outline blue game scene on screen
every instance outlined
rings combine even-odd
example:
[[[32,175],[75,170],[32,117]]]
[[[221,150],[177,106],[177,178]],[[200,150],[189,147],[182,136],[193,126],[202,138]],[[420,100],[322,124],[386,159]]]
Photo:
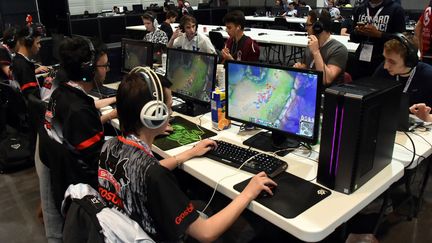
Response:
[[[317,84],[318,75],[314,74],[267,67],[262,67],[239,63],[230,63],[228,66],[228,81],[227,85],[228,91],[228,116],[270,128],[306,137],[312,137],[314,131]]]
[[[210,97],[214,78],[215,66],[215,56],[211,56],[190,52],[186,52],[181,50],[169,49],[168,51],[167,70],[166,75],[172,82],[171,90],[176,93],[205,102],[210,102]]]

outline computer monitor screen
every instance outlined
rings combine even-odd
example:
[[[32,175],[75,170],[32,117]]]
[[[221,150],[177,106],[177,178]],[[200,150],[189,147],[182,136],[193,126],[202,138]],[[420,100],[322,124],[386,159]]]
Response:
[[[144,12],[143,11],[143,5],[141,4],[133,4],[132,7],[133,12],[138,13]]]
[[[211,92],[214,88],[215,78],[216,74],[217,56],[214,54],[203,53],[194,51],[167,48],[167,53],[166,76],[172,83],[171,89],[175,95],[183,99],[191,105],[196,104],[209,105],[210,101]],[[206,112],[210,111],[209,106]],[[196,114],[200,113],[192,112]]]
[[[298,7],[297,10],[297,17],[306,17],[308,15],[309,9],[308,7]]]
[[[248,63],[233,61],[228,61],[226,68],[226,81],[227,115],[230,119],[250,124],[272,131],[274,135],[278,134],[285,139],[290,138],[298,141],[316,144],[318,137],[320,98],[320,88],[322,81],[322,72],[256,63]],[[273,140],[273,145],[277,142]]]
[[[153,61],[153,45],[152,43],[141,40],[126,39],[122,39],[122,72],[128,72],[137,66],[148,66],[152,67]]]

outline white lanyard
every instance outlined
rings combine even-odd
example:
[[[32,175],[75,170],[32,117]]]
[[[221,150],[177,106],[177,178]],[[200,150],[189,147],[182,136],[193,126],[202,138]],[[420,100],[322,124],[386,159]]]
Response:
[[[367,15],[368,23],[372,24],[373,22],[374,24],[379,15],[382,10],[383,10],[384,6],[382,6],[376,13],[374,17],[372,18],[370,15],[369,7],[367,7]]]
[[[127,139],[131,140],[135,142],[144,148],[144,151],[148,154],[153,156],[153,154],[150,147],[144,142],[138,138],[134,135],[132,134],[130,134],[126,136],[126,140]]]
[[[407,93],[409,87],[411,83],[416,71],[416,67],[414,67],[411,73],[403,90],[404,93]],[[397,81],[399,82],[399,75],[397,75],[396,80]]]

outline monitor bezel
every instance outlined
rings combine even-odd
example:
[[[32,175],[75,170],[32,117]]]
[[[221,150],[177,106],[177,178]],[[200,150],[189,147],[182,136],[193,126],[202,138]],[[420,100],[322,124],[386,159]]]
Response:
[[[132,70],[126,70],[125,67],[125,58],[124,60],[125,54],[125,45],[127,44],[131,44],[139,46],[143,46],[147,48],[147,53],[145,66],[153,67],[153,43],[142,40],[132,39],[126,38],[122,38],[121,43],[121,72],[124,73],[128,73]]]
[[[300,142],[304,142],[310,144],[317,144],[319,137],[320,115],[321,93],[322,92],[323,72],[309,69],[302,69],[284,66],[263,63],[245,62],[243,61],[229,60],[225,62],[225,69],[226,105],[226,117],[231,120],[247,124],[251,124],[257,127],[273,132],[283,133],[289,139],[294,139]],[[255,66],[267,68],[271,68],[288,71],[291,71],[309,74],[313,74],[318,76],[317,81],[317,87],[315,107],[314,121],[313,135],[311,138],[292,133],[286,131],[264,126],[264,125],[259,124],[248,121],[243,120],[234,116],[230,115],[229,104],[229,98],[228,80],[229,76],[228,72],[230,64],[238,64]]]
[[[211,97],[211,91],[215,90],[216,84],[217,60],[217,54],[215,54],[184,49],[176,48],[167,48],[167,53],[166,70],[165,75],[168,79],[169,62],[170,52],[181,52],[191,54],[206,56],[209,56],[214,58],[213,67],[214,72],[213,73],[212,81],[211,90],[209,94],[209,97]],[[203,104],[205,105],[210,104],[210,101],[205,101],[198,99],[195,97],[190,96],[179,93],[174,90],[172,90],[173,95],[182,99],[186,101],[189,101],[194,103]],[[174,84],[175,80],[171,79],[170,81]]]

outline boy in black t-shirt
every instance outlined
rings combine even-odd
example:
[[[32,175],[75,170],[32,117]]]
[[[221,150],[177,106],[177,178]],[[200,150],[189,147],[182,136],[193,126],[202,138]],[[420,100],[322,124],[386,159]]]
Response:
[[[177,12],[173,10],[169,10],[166,14],[166,20],[160,25],[160,29],[165,32],[168,38],[168,40],[170,40],[173,34],[173,31],[171,25],[173,23],[175,23],[177,16],[178,18],[178,14]]]
[[[217,145],[214,141],[207,139],[200,142],[190,149],[172,157],[159,161],[152,155],[151,146],[156,136],[164,132],[168,122],[170,98],[170,94],[164,93],[157,75],[148,68],[138,67],[125,77],[119,87],[117,95],[117,106],[121,130],[123,135],[112,139],[106,142],[103,147],[99,164],[99,192],[109,206],[117,208],[139,223],[141,227],[157,241],[169,241],[175,242],[182,241],[187,234],[201,242],[210,242],[215,240],[232,225],[249,203],[263,190],[272,194],[269,186],[276,186],[276,184],[262,172],[254,176],[246,188],[226,207],[219,212],[207,219],[200,216],[191,200],[181,191],[177,182],[170,171],[191,158],[202,155]],[[164,95],[168,95],[166,100]]]
[[[35,74],[49,71],[47,66],[39,66],[37,69],[31,58],[35,56],[39,51],[41,47],[40,41],[43,34],[43,29],[35,25],[30,26],[24,26],[18,29],[16,36],[17,42],[17,51],[15,57],[13,58],[12,65],[11,69],[15,80],[19,83],[21,91],[24,95],[26,97],[31,94],[32,94],[36,97],[40,98],[40,94],[39,92],[40,86],[35,76]]]

